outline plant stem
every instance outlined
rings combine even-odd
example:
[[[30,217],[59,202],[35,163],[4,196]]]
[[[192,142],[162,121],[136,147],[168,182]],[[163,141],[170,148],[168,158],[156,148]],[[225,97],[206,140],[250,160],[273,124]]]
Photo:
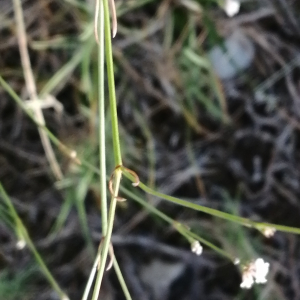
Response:
[[[149,203],[127,189],[123,187],[119,188],[128,196],[141,205],[147,210],[152,213],[158,216],[172,226],[191,243],[191,237],[193,240],[195,239],[199,241],[203,244],[219,253],[219,254],[228,258],[232,261],[234,261],[234,258],[224,251],[218,247],[214,245],[208,241],[192,232],[181,223],[171,218]]]
[[[113,147],[114,157],[115,161],[115,165],[122,165],[122,161],[119,137],[118,122],[117,109],[117,105],[115,89],[114,72],[113,62],[112,47],[111,34],[110,23],[109,6],[107,0],[101,0],[103,4],[104,10],[104,27],[105,47],[105,51],[107,70],[107,75],[109,91],[110,108],[112,129]],[[103,248],[101,254],[100,267],[97,276],[92,299],[97,300],[99,295],[108,253],[109,246],[111,242],[111,237],[112,233],[116,207],[122,173],[121,169],[117,169],[115,172],[114,180],[113,184],[114,188],[114,195],[112,195],[108,218],[108,224],[106,233],[104,237],[103,244]]]
[[[117,202],[117,198],[121,179],[122,173],[123,172],[119,169],[115,171],[115,182],[114,189],[115,193],[112,198],[109,211],[108,220],[108,227],[106,235],[104,238],[103,243],[103,249],[101,254],[100,267],[97,276],[93,294],[92,300],[97,300],[99,296],[102,281],[105,267],[105,265],[108,253],[109,245],[111,241],[112,230],[113,228],[113,223],[115,215],[115,211]]]
[[[118,279],[122,289],[125,296],[126,300],[132,300],[131,296],[129,292],[120,268],[118,263],[116,259],[114,259],[114,268]]]
[[[25,27],[22,7],[21,0],[13,0],[17,30],[17,35],[20,53],[22,66],[25,80],[26,87],[29,95],[30,100],[36,103],[33,107],[34,114],[36,118],[40,124],[45,125],[45,121],[41,106],[38,103],[43,100],[38,98],[36,86],[30,61],[27,44],[27,39]],[[61,170],[57,161],[49,138],[45,132],[38,126],[38,129],[42,144],[48,161],[53,174],[57,180],[61,180],[63,177]]]
[[[110,107],[112,127],[112,131],[113,145],[114,153],[115,165],[122,165],[122,161],[120,145],[119,136],[118,124],[117,107],[116,95],[115,91],[114,70],[113,61],[112,46],[111,33],[110,24],[109,9],[108,0],[102,0],[104,4],[104,11],[105,33],[105,49],[107,69],[108,84],[109,90]]]
[[[63,292],[58,284],[54,278],[44,262],[44,261],[38,252],[31,239],[23,223],[13,205],[9,197],[3,187],[1,183],[0,184],[0,193],[2,196],[9,210],[11,215],[14,220],[16,228],[15,229],[24,240],[33,254],[36,260],[39,265],[45,276],[48,280],[52,287],[57,293],[59,296],[61,300],[65,300],[69,299],[67,295]]]
[[[201,211],[208,214],[213,216],[220,217],[229,221],[235,222],[247,227],[251,227],[261,229],[268,227],[274,228],[279,231],[291,233],[300,235],[300,228],[281,225],[270,223],[260,222],[256,222],[249,219],[222,212],[218,210],[213,209],[199,205],[180,199],[157,192],[140,182],[139,187],[146,192],[155,196],[175,203],[195,210]],[[23,110],[30,118],[34,123],[45,131],[53,143],[64,152],[65,155],[72,159],[77,163],[92,171],[96,174],[100,175],[100,172],[98,168],[86,161],[82,159],[72,157],[73,150],[64,145],[60,140],[56,138],[54,134],[44,125],[40,124],[35,118],[32,113],[29,111],[20,98],[3,78],[0,74],[0,83],[6,91],[15,101]],[[125,175],[133,182],[135,182],[135,178],[131,174],[124,172]]]
[[[105,236],[107,231],[107,200],[106,165],[106,151],[105,142],[106,144],[105,135],[105,105],[104,70],[104,12],[103,1],[99,1],[99,14],[98,21],[99,27],[98,32],[99,36],[98,55],[98,102],[99,134],[99,151],[100,173],[100,185],[101,207],[102,229],[103,236]]]
[[[237,216],[213,209],[199,205],[180,199],[157,192],[140,182],[139,187],[146,192],[155,196],[189,208],[207,213],[207,214],[222,218],[232,222],[238,223],[244,226],[248,227],[252,227],[258,229],[262,229],[268,227],[274,228],[279,231],[291,233],[300,235],[300,228],[292,227],[288,226],[269,223],[261,222],[256,222],[249,219]],[[75,160],[79,164],[92,171],[96,174],[100,175],[99,169],[90,163],[82,159],[76,158],[74,159],[71,154],[72,154],[73,150],[69,148],[59,141],[51,131],[45,126],[41,124],[37,121],[33,115],[26,107],[20,98],[3,78],[0,74],[0,83],[7,92],[24,111],[31,119],[35,124],[43,129],[47,134],[53,143],[59,148],[70,158]],[[134,183],[136,179],[132,175],[127,172],[123,173]]]
[[[98,248],[100,248],[94,261],[94,263],[86,286],[85,289],[84,293],[82,297],[82,300],[87,300],[88,298],[89,293],[95,276],[97,269],[98,263],[99,265],[100,257],[101,247]]]
[[[140,181],[138,187],[147,193],[157,197],[171,202],[178,205],[192,209],[198,211],[223,219],[245,226],[245,227],[254,228],[258,230],[261,230],[265,228],[273,228],[279,231],[283,232],[287,232],[296,234],[300,234],[300,228],[292,227],[288,226],[269,223],[261,222],[257,222],[250,219],[224,212],[204,206],[200,205],[181,199],[171,196],[158,192],[147,186]],[[126,177],[134,183],[136,182],[136,178],[131,174],[125,170],[123,173]]]
[[[53,143],[66,155],[71,159],[73,159],[76,163],[81,164],[81,161],[76,157],[78,156],[73,157],[74,151],[74,150],[69,148],[65,145],[57,138],[55,136],[44,124],[40,123],[34,115],[32,111],[28,109],[28,108],[21,99],[15,92],[8,83],[4,80],[2,76],[0,74],[0,83],[5,90],[21,108],[27,115],[38,127],[39,128],[44,131]],[[99,170],[92,165],[87,163],[86,162],[86,166],[90,165],[89,166],[88,168],[97,174],[100,174]]]

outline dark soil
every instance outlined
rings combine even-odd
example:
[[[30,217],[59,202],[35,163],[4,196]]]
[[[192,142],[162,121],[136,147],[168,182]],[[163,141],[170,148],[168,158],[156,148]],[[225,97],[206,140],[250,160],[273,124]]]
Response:
[[[241,14],[229,20],[220,9],[210,4],[205,11],[221,37],[238,28],[253,41],[256,50],[255,58],[250,68],[243,74],[225,82],[218,81],[226,101],[223,114],[229,121],[212,115],[204,104],[197,102],[192,111],[201,130],[190,124],[182,109],[182,103],[188,107],[184,80],[179,55],[188,42],[185,38],[175,51],[163,47],[167,23],[173,15],[175,22],[174,40],[180,39],[184,31],[180,20],[193,18],[199,41],[207,29],[202,18],[190,12],[177,1],[154,1],[119,17],[120,31],[114,41],[118,106],[124,164],[137,172],[143,181],[155,184],[156,190],[225,211],[234,212],[255,220],[281,224],[300,228],[300,105],[300,31],[299,4],[297,0],[255,1],[243,4]],[[118,208],[114,229],[113,242],[116,254],[133,299],[158,299],[155,290],[157,284],[146,283],[142,275],[153,262],[160,262],[162,266],[180,266],[178,276],[166,281],[166,290],[160,299],[176,300],[259,299],[262,292],[266,293],[265,299],[300,299],[300,257],[298,236],[278,232],[270,239],[264,238],[260,233],[245,229],[241,232],[238,227],[197,212],[160,201],[154,205],[173,218],[189,225],[198,233],[225,250],[241,252],[246,245],[237,235],[242,234],[257,254],[272,264],[267,287],[243,292],[239,287],[241,279],[239,270],[230,262],[208,249],[198,258],[191,252],[188,243],[170,227],[156,217],[143,212],[139,205],[129,200]],[[21,110],[0,86],[0,179],[28,230],[31,237],[53,275],[72,300],[80,299],[92,266],[94,256],[87,244],[76,206],[76,193],[87,172],[76,167],[56,148],[57,156],[65,176],[73,182],[70,187],[62,188],[55,182],[48,165],[36,126]],[[28,1],[23,3],[33,69],[39,90],[79,49],[77,37],[82,31],[82,24],[91,20],[87,13],[63,1]],[[63,116],[58,116],[52,108],[44,110],[47,126],[58,138],[92,163],[97,165],[96,86],[88,90],[82,83],[81,63],[60,87],[54,89],[53,94],[64,106]],[[31,270],[19,286],[20,293],[10,297],[0,289],[0,299],[57,299],[27,248],[16,250],[17,240],[13,229],[0,219],[0,276],[11,283],[24,271]],[[0,20],[0,74],[23,99],[27,99],[18,49],[13,13],[10,1],[3,1],[2,7],[6,22]],[[96,250],[101,236],[100,202],[97,178],[92,178],[85,199],[85,207],[90,235]],[[105,274],[101,299],[124,299],[114,271]],[[69,36],[68,48],[36,50],[33,42],[61,36]],[[50,234],[63,206],[68,200],[71,204],[66,220],[55,235]],[[137,31],[154,29],[146,37],[135,41],[122,26]],[[92,50],[89,67],[92,80],[96,79],[96,53]],[[204,52],[209,50],[209,41],[206,39],[198,45]],[[108,156],[108,172],[113,170],[112,158]],[[153,168],[149,159],[152,149],[155,159]],[[150,177],[154,169],[154,183]],[[109,138],[107,148],[112,149]],[[148,196],[147,201],[157,200]],[[19,289],[13,286],[10,291]],[[265,96],[257,97],[259,92]]]

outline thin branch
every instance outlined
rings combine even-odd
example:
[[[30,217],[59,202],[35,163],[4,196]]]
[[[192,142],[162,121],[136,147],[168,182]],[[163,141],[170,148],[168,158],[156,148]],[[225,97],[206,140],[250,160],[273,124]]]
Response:
[[[38,102],[42,101],[38,98],[36,86],[31,66],[28,50],[27,39],[22,8],[21,1],[19,0],[14,0],[13,2],[14,4],[15,18],[17,26],[17,35],[22,66],[25,80],[26,86],[28,92],[29,98],[32,102],[37,104],[31,106],[37,121],[42,125],[45,125],[45,121],[41,106]],[[61,180],[63,176],[56,158],[49,138],[42,128],[38,127],[38,129],[46,156],[49,163],[52,171],[57,180]]]

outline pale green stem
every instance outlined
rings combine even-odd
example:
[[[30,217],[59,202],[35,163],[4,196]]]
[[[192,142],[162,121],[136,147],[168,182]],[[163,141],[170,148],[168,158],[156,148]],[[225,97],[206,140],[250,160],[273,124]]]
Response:
[[[192,233],[189,229],[179,222],[171,218],[146,201],[141,199],[141,198],[127,189],[121,186],[120,190],[122,191],[128,196],[132,199],[137,202],[150,212],[158,216],[172,226],[181,234],[191,243],[195,239],[199,241],[203,244],[214,250],[223,256],[227,257],[228,258],[234,262],[234,258],[232,257],[226,252],[204,239],[194,233]]]
[[[122,289],[125,296],[126,300],[132,300],[132,299],[126,284],[120,268],[116,259],[115,257],[114,262],[114,268],[118,279]]]
[[[150,188],[141,182],[140,181],[139,187],[146,192],[152,195],[166,200],[178,205],[193,209],[194,210],[200,211],[211,215],[214,216],[228,220],[250,227],[256,223],[251,221],[248,219],[230,214],[228,213],[222,212],[218,210],[203,206],[195,204],[191,202],[184,200],[158,192]]]
[[[0,184],[0,192],[3,198],[3,199],[8,207],[11,214],[15,222],[16,227],[16,231],[18,231],[21,236],[20,238],[22,238],[25,240],[26,244],[29,248],[33,254],[42,271],[54,290],[56,291],[59,296],[61,300],[65,300],[69,299],[66,294],[62,291],[60,287],[48,269],[42,258],[35,247],[26,229],[18,215],[9,197],[3,187],[1,183]]]
[[[258,230],[262,230],[266,228],[273,228],[279,231],[292,233],[296,234],[300,234],[300,228],[298,228],[275,224],[262,222],[256,222],[249,219],[241,217],[227,213],[214,209],[196,204],[188,201],[171,196],[158,192],[147,186],[140,181],[138,186],[147,193],[162,199],[164,199],[178,205],[185,207],[211,215],[223,219],[248,227],[256,228]],[[133,182],[136,182],[136,178],[127,171],[123,169],[123,174]]]
[[[93,294],[92,300],[97,300],[99,296],[102,281],[105,267],[105,265],[108,253],[109,246],[111,242],[111,238],[113,226],[114,216],[115,218],[115,212],[117,201],[118,192],[119,190],[122,173],[123,172],[119,169],[115,171],[115,182],[114,189],[115,193],[112,198],[111,201],[108,218],[108,227],[106,235],[104,238],[103,243],[103,249],[101,254],[100,267],[97,276]]]
[[[111,116],[112,130],[113,146],[115,162],[116,165],[122,165],[122,161],[120,145],[119,136],[118,122],[117,109],[117,105],[115,89],[114,72],[111,35],[110,22],[109,9],[108,0],[102,0],[104,4],[105,36],[105,49],[107,69],[108,84],[109,90],[110,108]]]
[[[199,241],[203,244],[207,246],[215,251],[221,255],[229,259],[234,263],[235,259],[236,258],[232,256],[223,250],[206,240],[202,238],[198,235],[190,231],[189,232],[189,236]]]
[[[84,293],[82,297],[82,300],[87,300],[94,278],[96,274],[97,268],[100,260],[101,248],[101,244],[100,246],[96,257],[91,271],[90,274]]]
[[[200,211],[218,217],[225,219],[229,221],[235,222],[248,227],[252,227],[260,230],[269,227],[275,228],[276,230],[295,234],[300,234],[300,228],[286,226],[269,223],[260,222],[256,222],[249,219],[222,212],[218,210],[213,209],[199,205],[180,199],[173,197],[157,192],[152,189],[141,183],[139,187],[148,193],[158,197],[186,207]],[[73,150],[66,146],[55,137],[47,127],[43,125],[36,121],[32,114],[26,107],[22,101],[19,97],[3,78],[0,74],[0,83],[3,87],[8,93],[24,111],[31,119],[35,124],[45,130],[47,134],[53,143],[59,148],[64,147],[66,155],[71,156],[70,154]],[[98,168],[83,159],[79,159],[81,165],[94,172],[100,176],[100,172]],[[135,182],[135,178],[127,172],[126,175],[132,182]]]
[[[35,124],[40,128],[45,131],[48,136],[49,136],[50,140],[68,156],[72,159],[72,154],[74,150],[71,149],[66,146],[56,138],[54,134],[44,125],[39,122],[35,117],[31,110],[30,111],[21,99],[10,86],[3,78],[0,74],[0,83],[5,90],[22,109]],[[91,165],[90,164],[89,169],[98,174],[100,174],[99,170]]]
[[[99,0],[99,13],[98,22],[99,26],[98,31],[99,42],[98,49],[98,104],[99,140],[99,150],[100,172],[100,185],[101,207],[102,229],[102,233],[105,237],[107,230],[107,194],[106,171],[106,151],[105,142],[106,144],[105,135],[105,99],[104,76],[105,78],[104,69],[104,11],[103,2]]]
[[[229,221],[235,222],[245,226],[255,228],[259,230],[270,227],[275,229],[279,231],[291,233],[296,234],[300,234],[300,228],[286,226],[269,223],[260,222],[256,222],[249,219],[222,212],[218,210],[213,209],[199,205],[180,199],[173,197],[157,192],[152,189],[141,183],[139,187],[148,193],[158,197],[172,202],[178,205],[180,205],[196,210],[218,217],[225,219]],[[3,87],[16,102],[24,111],[31,119],[35,124],[45,130],[47,134],[53,143],[59,148],[63,147],[66,151],[65,153],[70,157],[70,153],[74,150],[70,149],[57,139],[46,126],[42,125],[36,121],[31,112],[28,110],[19,97],[3,78],[0,74],[0,83]],[[98,168],[83,159],[79,159],[81,165],[92,171],[96,174],[100,175],[100,172]],[[135,178],[130,174],[125,172],[126,176],[133,182],[135,182]]]
[[[107,0],[102,0],[104,8],[105,51],[107,70],[107,75],[109,92],[111,119],[112,128],[113,148],[115,162],[115,166],[122,165],[122,161],[119,137],[118,122],[117,109],[117,105],[115,89],[114,72],[113,61],[112,48],[111,33],[110,24],[109,5]],[[114,195],[112,195],[108,218],[108,226],[107,231],[104,237],[103,244],[103,249],[101,253],[100,267],[97,276],[93,295],[92,300],[97,300],[99,295],[104,272],[106,262],[108,253],[109,246],[111,242],[111,238],[114,220],[115,216],[115,212],[119,190],[122,173],[120,169],[114,171],[115,173],[113,185],[114,187]]]

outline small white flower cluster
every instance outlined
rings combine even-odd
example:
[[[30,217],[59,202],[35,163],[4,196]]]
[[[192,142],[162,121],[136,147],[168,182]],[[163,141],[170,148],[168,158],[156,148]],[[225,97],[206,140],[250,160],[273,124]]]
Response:
[[[191,251],[197,255],[200,256],[202,254],[203,250],[203,248],[199,242],[199,241],[196,240],[192,242],[191,247]]]
[[[18,240],[16,244],[16,248],[19,250],[20,250],[24,249],[26,245],[26,241],[22,238]]]
[[[266,277],[269,271],[269,263],[265,262],[262,258],[255,259],[257,260],[251,262],[243,268],[242,280],[243,280],[240,286],[242,288],[246,289],[250,289],[253,285],[254,283],[261,284],[266,283],[267,281]]]
[[[224,0],[223,8],[226,13],[229,17],[232,17],[238,13],[240,9],[240,0]]]
[[[273,236],[274,236],[274,235],[276,231],[276,229],[272,227],[266,227],[262,229],[262,231],[263,235],[267,238],[269,238]]]

